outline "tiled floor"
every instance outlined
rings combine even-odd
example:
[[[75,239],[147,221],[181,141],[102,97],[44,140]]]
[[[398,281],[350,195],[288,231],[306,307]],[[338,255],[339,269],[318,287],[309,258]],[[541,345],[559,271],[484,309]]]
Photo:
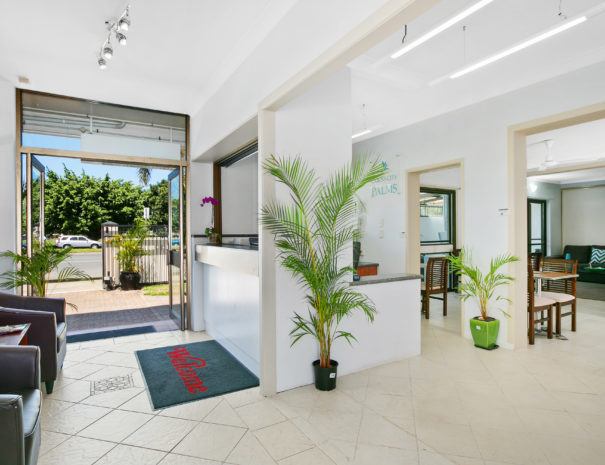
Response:
[[[457,335],[460,325],[454,296],[446,319],[439,316],[437,301],[429,321],[422,320],[422,356],[339,378],[337,391],[322,394],[309,385],[265,399],[254,389],[152,412],[132,351],[207,338],[204,334],[175,332],[157,333],[69,345],[65,367],[52,395],[45,396],[42,422],[43,436],[40,464],[81,465],[93,464],[234,465],[328,465],[341,464],[500,465],[507,464],[584,465],[605,464],[605,346],[602,342],[605,331],[605,302],[582,301],[579,306],[578,333],[565,332],[569,341],[538,339],[535,346],[523,351],[481,351]],[[90,396],[90,380],[132,374],[134,388]]]

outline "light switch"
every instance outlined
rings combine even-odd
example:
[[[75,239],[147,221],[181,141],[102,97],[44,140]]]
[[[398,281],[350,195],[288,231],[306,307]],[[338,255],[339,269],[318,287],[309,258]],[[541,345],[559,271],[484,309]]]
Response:
[[[383,228],[384,226],[384,219],[380,219],[378,225],[379,228]]]
[[[379,230],[378,233],[378,238],[382,239],[384,236],[384,232],[383,230]]]

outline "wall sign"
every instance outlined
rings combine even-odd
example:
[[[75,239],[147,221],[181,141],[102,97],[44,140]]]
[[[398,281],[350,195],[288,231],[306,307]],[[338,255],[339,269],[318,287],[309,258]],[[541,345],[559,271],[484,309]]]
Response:
[[[382,161],[382,164],[385,169],[387,173],[379,180],[373,182],[371,188],[371,198],[393,194],[399,194],[399,181],[397,173],[393,171],[391,167],[386,161]]]

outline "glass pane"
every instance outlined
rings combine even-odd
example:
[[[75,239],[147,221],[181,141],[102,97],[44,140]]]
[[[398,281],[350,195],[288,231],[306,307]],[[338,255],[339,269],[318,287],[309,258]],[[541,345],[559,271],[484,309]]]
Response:
[[[420,213],[421,219],[420,224],[421,238],[421,242],[438,242],[451,243],[451,234],[450,227],[451,221],[450,216],[451,204],[451,196],[448,194],[425,192],[421,192],[420,197]]]
[[[41,223],[41,207],[42,209],[41,196],[43,182],[41,178],[44,175],[34,166],[32,166],[32,198],[31,202],[32,220],[32,233],[33,241],[32,246],[35,248],[39,247],[43,240],[42,233],[43,235],[43,226]]]
[[[180,230],[180,177],[178,175],[169,180],[170,198],[171,220],[171,225],[169,237],[171,244],[171,264],[170,268],[171,278],[171,290],[172,298],[171,302],[172,308],[171,308],[173,316],[179,320],[181,317],[181,301],[180,297],[181,293],[180,288],[181,279],[180,256],[181,243]]]
[[[531,236],[530,238],[532,242],[540,242],[542,239],[542,203],[530,203],[530,216],[531,220],[530,227],[530,232]]]
[[[23,127],[21,137],[23,146],[108,154],[170,159],[178,160],[186,158],[186,117],[182,115],[121,106],[78,99],[32,93],[26,91],[22,92],[22,111]]]

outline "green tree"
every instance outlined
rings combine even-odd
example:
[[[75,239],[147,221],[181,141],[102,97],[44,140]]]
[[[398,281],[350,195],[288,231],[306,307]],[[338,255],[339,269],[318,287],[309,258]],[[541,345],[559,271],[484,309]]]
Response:
[[[156,184],[150,185],[148,190],[143,191],[143,206],[150,208],[150,217],[148,221],[150,225],[168,225],[168,184],[167,180],[162,180]]]

